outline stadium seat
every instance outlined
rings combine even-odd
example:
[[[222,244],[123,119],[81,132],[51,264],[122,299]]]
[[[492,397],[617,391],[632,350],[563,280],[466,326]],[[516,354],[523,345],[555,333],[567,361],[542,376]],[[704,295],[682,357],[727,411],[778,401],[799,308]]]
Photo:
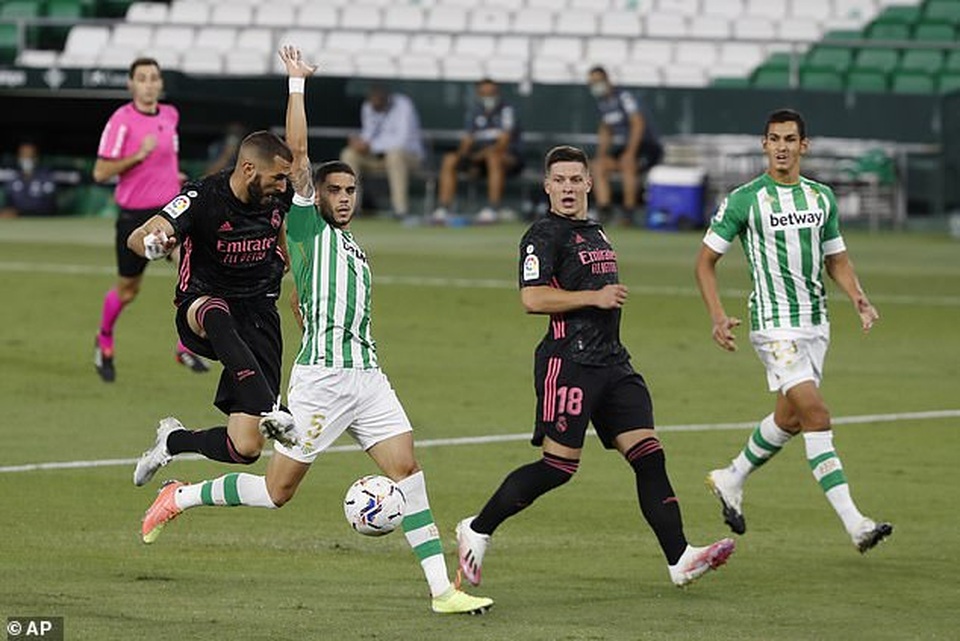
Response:
[[[947,53],[944,60],[944,65],[943,67],[944,71],[960,72],[960,50],[952,50]]]
[[[704,15],[689,17],[688,30],[689,36],[693,38],[698,38],[720,40],[725,40],[729,38],[731,34],[731,28],[729,20],[723,16]]]
[[[533,62],[532,75],[533,81],[545,84],[564,84],[573,82],[576,80],[567,63],[560,60],[535,58]]]
[[[142,55],[156,59],[162,70],[177,70],[180,68],[181,56],[180,52],[172,49],[160,47],[155,45],[142,50]]]
[[[383,24],[384,28],[392,30],[414,32],[419,31],[423,28],[425,20],[423,11],[420,7],[401,5],[389,7],[385,10]]]
[[[324,61],[325,75],[337,77],[350,77],[354,75],[355,71],[354,61],[355,57],[354,53],[332,50],[321,50],[316,53],[317,59]]]
[[[407,53],[397,58],[397,73],[400,78],[437,79],[441,79],[440,67],[438,58],[427,54]]]
[[[954,42],[956,38],[956,30],[953,24],[943,21],[926,21],[918,23],[914,28],[913,35],[914,40],[940,42]]]
[[[255,51],[263,55],[274,56],[276,50],[273,39],[273,30],[260,27],[251,27],[242,29],[238,32],[235,47],[240,50]],[[225,66],[229,72],[229,61],[226,57],[224,60]],[[306,51],[310,51],[309,49],[305,49],[303,45],[298,43],[301,48]]]
[[[475,58],[469,58],[449,57],[441,60],[441,76],[447,80],[470,81],[476,81],[484,76],[484,70],[481,61]]]
[[[896,49],[876,48],[864,48],[859,51],[855,57],[854,66],[858,69],[870,69],[888,73],[895,69],[898,65],[899,61],[899,53]]]
[[[789,0],[788,5],[788,15],[792,17],[809,18],[817,20],[821,20],[825,17],[833,14],[833,5],[831,0]]]
[[[147,47],[151,45],[154,37],[154,29],[151,25],[119,23],[113,27],[109,45],[117,47],[127,47],[135,49]]]
[[[875,0],[834,0],[834,16],[841,19],[852,20],[856,22],[857,26],[862,26],[870,19],[874,17],[876,13],[877,7]]]
[[[680,14],[672,14],[658,13],[647,16],[645,20],[646,33],[651,36],[667,38],[686,38],[688,34],[687,17]]]
[[[529,34],[544,35],[553,33],[553,21],[554,19],[552,11],[532,8],[528,8],[515,12],[512,26],[512,32],[520,34]]]
[[[398,56],[407,50],[409,37],[407,34],[395,32],[373,32],[369,37],[366,49],[367,52],[385,54],[392,56]]]
[[[442,6],[460,8],[468,10],[475,8],[479,3],[475,0],[441,0],[430,4],[430,6],[436,6],[440,5]]]
[[[239,3],[222,1],[213,5],[209,19],[209,24],[220,26],[247,26],[253,24],[253,20],[254,12],[253,7]]]
[[[468,31],[473,33],[496,34],[507,32],[509,27],[509,14],[501,9],[496,8],[480,7],[470,12],[469,16]]]
[[[555,21],[554,32],[558,35],[569,35],[592,36],[598,33],[597,17],[593,12],[581,10],[582,11],[567,10],[557,14]]]
[[[228,51],[234,48],[236,44],[237,34],[237,29],[231,27],[213,26],[207,26],[199,29],[196,35],[195,46],[204,49],[217,51],[221,53]]]
[[[720,64],[727,66],[741,66],[747,69],[751,69],[762,62],[766,52],[763,46],[755,43],[737,42],[722,42],[720,45],[720,51],[719,60]]]
[[[46,7],[45,15],[49,18],[78,20],[84,17],[85,13],[85,5],[78,0],[48,0]],[[163,6],[164,13],[167,7]]]
[[[569,8],[575,10],[587,10],[597,14],[605,12],[611,9],[611,5],[610,0],[569,0],[568,5]]]
[[[512,58],[525,61],[531,57],[531,43],[530,39],[522,36],[502,36],[498,38],[496,52],[497,56],[505,58]]]
[[[666,13],[677,14],[692,17],[700,14],[701,6],[700,0],[656,0],[656,12],[661,13]],[[706,4],[710,4],[710,0],[706,0]]]
[[[221,52],[213,49],[195,48],[182,57],[181,64],[181,69],[184,73],[202,75],[212,75],[222,73],[223,67]]]
[[[411,40],[408,49],[408,54],[428,55],[438,59],[443,58],[448,55],[452,47],[452,36],[445,34],[417,33]]]
[[[898,23],[910,26],[916,24],[920,19],[922,15],[922,8],[917,4],[909,4],[898,1],[898,2],[885,7],[881,13],[874,22],[887,23]]]
[[[138,57],[141,48],[134,45],[123,45],[111,44],[102,48],[97,54],[96,61],[98,66],[111,69],[128,69],[132,61]]]
[[[169,8],[166,4],[151,2],[134,2],[129,6],[126,16],[126,21],[132,23],[139,23],[158,24],[166,22],[168,18]]]
[[[918,71],[930,74],[935,74],[939,73],[944,63],[944,55],[942,51],[931,49],[904,50],[900,63],[900,69],[911,71]]]
[[[674,60],[677,64],[693,66],[704,68],[714,65],[718,57],[717,46],[711,42],[689,41],[680,41],[675,43]]]
[[[290,26],[296,24],[296,9],[293,5],[281,4],[274,4],[269,6],[265,5],[260,5],[254,8],[253,25],[264,27],[270,27],[285,28]]]
[[[717,88],[737,89],[741,89],[750,87],[750,78],[738,75],[733,76],[714,76],[710,82],[710,86]]]
[[[815,19],[797,17],[786,20],[776,22],[776,32],[779,39],[785,41],[797,41],[808,42],[819,40],[822,36],[822,30],[819,23]]]
[[[611,11],[600,14],[599,23],[599,33],[604,36],[624,37],[635,38],[640,36],[643,32],[643,27],[640,15],[634,11]]]
[[[544,38],[541,42],[539,49],[534,57],[535,60],[549,61],[548,60],[570,63],[582,60],[584,54],[580,38],[568,37],[561,37],[557,36]]]
[[[888,88],[888,84],[887,75],[883,72],[877,70],[867,69],[853,69],[847,73],[846,83],[847,90],[857,92],[886,92]]]
[[[621,66],[614,79],[620,85],[634,87],[655,87],[661,85],[663,81],[659,68],[653,66],[629,64]]]
[[[528,69],[527,62],[513,58],[492,57],[487,60],[486,67],[486,75],[498,82],[519,82],[527,77]]]
[[[741,18],[744,14],[745,8],[743,0],[709,0],[704,3],[703,14],[723,17],[732,20]]]
[[[790,73],[789,69],[778,67],[765,67],[761,66],[755,70],[751,77],[751,85],[756,88],[773,89],[782,89],[790,87]]]
[[[891,89],[894,93],[909,94],[931,94],[936,92],[936,85],[934,77],[926,73],[920,72],[899,71],[892,74]]]
[[[800,74],[799,79],[801,88],[811,90],[819,90],[838,91],[843,90],[845,85],[843,75],[834,68],[822,67],[805,66],[800,68]]]
[[[153,46],[158,48],[174,50],[181,54],[194,46],[194,39],[195,31],[192,27],[176,25],[161,25],[155,28]]]
[[[773,22],[769,19],[764,17],[749,16],[733,22],[733,32],[735,38],[747,40],[772,40],[776,38],[776,33]]]
[[[332,29],[337,27],[339,23],[339,10],[333,6],[309,3],[302,5],[299,10],[296,23],[296,27],[301,29],[305,28]]]
[[[747,0],[745,15],[752,17],[763,17],[778,21],[783,20],[788,14],[787,0]]]
[[[381,24],[381,11],[379,7],[370,5],[360,4],[356,5],[349,5],[342,8],[340,16],[340,27],[347,29],[360,30],[369,30],[374,31],[380,28]]]
[[[355,69],[355,73],[361,77],[376,78],[393,78],[396,74],[396,65],[391,56],[381,54],[364,52],[357,55],[354,61]]]
[[[267,56],[263,53],[259,51],[238,49],[233,51],[228,52],[223,55],[224,72],[231,75],[263,75],[269,72],[269,65]]]
[[[111,35],[111,29],[105,26],[85,25],[81,24],[73,27],[68,34],[63,51],[72,55],[87,55],[94,56],[109,42]],[[15,33],[16,33],[16,25],[10,25]]]
[[[364,51],[367,45],[367,35],[361,32],[335,31],[327,34],[324,50],[349,54],[356,54]],[[324,60],[321,56],[320,61]]]
[[[496,37],[488,35],[460,35],[454,40],[453,54],[459,56],[485,59],[494,55],[496,51]]]
[[[681,64],[673,64],[661,69],[664,85],[676,87],[701,87],[708,84],[708,77],[703,67],[699,65]]]
[[[809,67],[828,68],[844,74],[851,65],[853,61],[853,49],[845,47],[827,46],[817,45],[808,52],[805,62]]]
[[[168,14],[167,22],[171,24],[192,25],[204,25],[209,21],[210,5],[203,2],[198,2],[186,0],[179,0],[172,5]]]
[[[630,60],[637,63],[644,63],[660,67],[667,65],[673,61],[673,43],[665,40],[637,40],[633,46],[630,55]]]
[[[626,39],[612,38],[598,38],[590,38],[586,44],[585,61],[590,65],[600,64],[606,67],[613,67],[618,66],[626,62],[629,58],[629,43]]]
[[[448,32],[462,32],[466,30],[468,13],[466,9],[459,7],[445,6],[435,6],[428,10],[426,28],[431,31]]]
[[[276,43],[277,48],[283,45],[294,44],[300,46],[305,55],[309,55],[312,59],[323,43],[323,32],[313,29],[293,29],[283,32]],[[279,56],[275,59],[279,62]]]
[[[911,29],[910,25],[897,22],[882,22],[874,21],[868,28],[866,34],[870,39],[885,40],[907,40],[911,38]]]
[[[960,73],[956,72],[941,73],[938,79],[938,89],[941,94],[950,93],[960,91]]]
[[[0,18],[5,19],[26,19],[39,17],[43,6],[42,3],[29,0],[8,0],[0,4]]]
[[[16,65],[23,67],[30,67],[43,68],[55,66],[58,60],[59,54],[57,51],[49,50],[24,49],[19,51],[16,57]]]
[[[948,22],[956,26],[960,26],[960,4],[955,0],[928,0],[923,11],[923,18],[926,20],[938,20]]]

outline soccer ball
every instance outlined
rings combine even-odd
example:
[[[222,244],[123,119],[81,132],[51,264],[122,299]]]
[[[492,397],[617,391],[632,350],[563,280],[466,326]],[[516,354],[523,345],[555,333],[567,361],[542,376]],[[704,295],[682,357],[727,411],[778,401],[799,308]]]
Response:
[[[350,486],[344,499],[344,513],[349,524],[359,533],[368,536],[381,536],[392,532],[402,521],[405,508],[405,498],[401,489],[387,477],[375,475],[368,475],[359,479]]]

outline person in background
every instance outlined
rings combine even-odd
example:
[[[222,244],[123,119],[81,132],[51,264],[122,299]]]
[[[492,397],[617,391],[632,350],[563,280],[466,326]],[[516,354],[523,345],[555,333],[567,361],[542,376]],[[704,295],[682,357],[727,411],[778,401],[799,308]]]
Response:
[[[33,141],[25,141],[20,143],[17,150],[17,165],[12,178],[7,184],[5,190],[5,203],[0,213],[0,218],[14,218],[20,216],[47,216],[57,214],[57,186],[51,171],[39,165],[39,148]]]
[[[352,167],[359,177],[365,172],[385,173],[389,185],[392,214],[396,219],[403,219],[409,214],[409,178],[411,171],[419,167],[424,155],[419,116],[413,102],[408,96],[390,91],[383,85],[376,84],[371,86],[361,108],[361,132],[350,136],[347,145],[340,154],[340,160]]]

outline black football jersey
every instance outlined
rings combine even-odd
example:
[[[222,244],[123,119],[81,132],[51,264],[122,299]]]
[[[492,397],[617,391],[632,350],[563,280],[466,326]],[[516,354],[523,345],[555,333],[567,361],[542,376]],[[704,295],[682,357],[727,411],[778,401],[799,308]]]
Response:
[[[519,284],[521,288],[531,286],[550,286],[569,291],[602,289],[606,285],[619,283],[616,254],[599,223],[588,220],[574,220],[549,212],[545,217],[535,222],[527,231],[520,243],[519,272]],[[551,314],[547,333],[538,348],[538,354],[563,357],[585,365],[610,365],[629,361],[629,354],[619,340],[620,309],[604,310],[593,306],[561,314]]]
[[[287,195],[269,198],[265,204],[243,203],[233,194],[229,184],[230,170],[186,184],[179,195],[158,212],[171,223],[181,244],[181,258],[176,293],[177,304],[190,296],[211,295],[228,298],[278,297],[285,266],[278,240],[291,201]]]

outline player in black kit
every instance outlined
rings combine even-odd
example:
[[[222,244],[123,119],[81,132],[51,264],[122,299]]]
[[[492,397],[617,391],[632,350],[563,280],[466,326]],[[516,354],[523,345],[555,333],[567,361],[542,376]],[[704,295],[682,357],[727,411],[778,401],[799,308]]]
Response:
[[[178,452],[198,452],[210,459],[231,463],[250,464],[257,460],[267,437],[292,445],[293,417],[278,406],[282,351],[280,321],[276,306],[286,265],[283,227],[291,196],[288,180],[293,155],[283,140],[268,131],[250,133],[242,142],[235,168],[185,185],[180,194],[127,238],[130,249],[149,259],[162,258],[180,243],[181,259],[175,299],[177,330],[184,344],[198,354],[222,362],[223,368],[214,404],[229,417],[226,425],[195,431],[187,430],[176,418],[168,417],[159,422],[155,444],[139,458],[134,474],[134,485],[143,485]]]
[[[482,560],[491,535],[502,522],[527,507],[540,496],[568,482],[578,468],[587,425],[591,420],[605,448],[618,450],[634,470],[641,512],[655,533],[668,562],[671,581],[681,587],[724,563],[734,550],[733,539],[724,539],[705,547],[689,546],[684,535],[679,505],[667,475],[664,452],[654,430],[652,402],[643,377],[634,370],[619,337],[621,310],[627,299],[628,289],[618,282],[617,257],[600,224],[587,219],[587,196],[592,186],[586,154],[578,148],[561,145],[546,154],[544,187],[552,209],[529,228],[520,243],[519,280],[522,304],[528,313],[550,315],[549,331],[537,347],[535,359],[536,425],[531,443],[542,448],[542,459],[512,471],[478,514],[462,520],[457,527],[461,573],[473,585],[480,583]]]

